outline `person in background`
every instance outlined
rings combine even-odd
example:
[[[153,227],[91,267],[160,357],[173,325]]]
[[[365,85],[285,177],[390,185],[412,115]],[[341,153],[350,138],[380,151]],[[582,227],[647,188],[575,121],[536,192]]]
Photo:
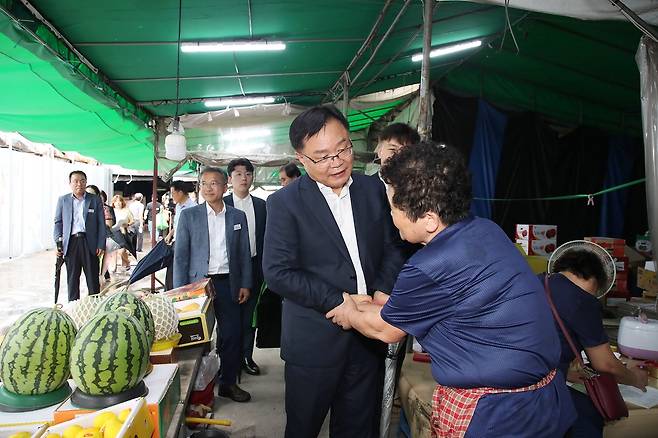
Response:
[[[143,203],[143,195],[140,193],[135,193],[132,200],[128,206],[134,219],[134,222],[131,229],[135,236],[134,245],[137,252],[142,252],[143,246],[144,216],[144,211],[145,207]]]
[[[342,294],[345,290],[358,300],[367,300],[390,292],[403,263],[398,234],[392,231],[391,220],[376,183],[369,177],[353,172],[354,159],[347,120],[333,105],[312,107],[298,115],[290,126],[289,136],[297,158],[304,166],[306,173],[284,189],[275,192],[267,199],[267,216],[263,261],[265,280],[272,290],[283,297],[281,356],[285,363],[285,380],[286,438],[308,438],[317,436],[327,415],[331,410],[330,433],[331,437],[378,437],[379,416],[384,376],[383,368],[386,345],[367,339],[355,331],[342,331],[325,319],[325,313],[342,307],[346,301]]]
[[[146,205],[144,212],[144,219],[147,225],[148,230],[149,234],[149,240],[152,233],[152,228],[156,218],[152,216],[152,211],[153,201],[149,201]],[[156,199],[156,205],[155,209],[156,211],[156,215],[162,211],[163,205]],[[156,239],[158,233],[156,231]]]
[[[230,161],[227,167],[230,182],[233,190],[232,194],[224,197],[224,202],[228,205],[243,211],[246,215],[249,228],[249,240],[253,269],[252,293],[246,303],[242,304],[242,315],[243,357],[241,366],[244,371],[251,375],[260,375],[260,369],[253,359],[255,332],[252,322],[254,313],[263,281],[262,264],[263,244],[266,222],[266,204],[264,200],[251,196],[249,192],[254,180],[254,166],[247,158],[239,158]]]
[[[189,197],[188,193],[189,187],[182,181],[174,181],[170,188],[171,198],[175,204],[173,219],[173,225],[165,238],[165,242],[169,245],[173,245],[181,212],[185,209],[198,205]],[[169,290],[173,288],[173,271],[174,267],[171,263],[167,268],[165,280],[165,289]]]
[[[57,256],[64,256],[67,272],[68,300],[72,301],[80,298],[79,284],[82,271],[84,270],[89,295],[97,294],[100,290],[98,257],[102,255],[104,251],[106,238],[102,200],[97,196],[86,192],[87,177],[84,172],[77,170],[69,173],[69,185],[71,189],[71,193],[63,195],[58,199],[54,221],[54,228],[53,235],[55,243],[62,242],[62,251],[57,250]]]
[[[434,392],[431,426],[434,437],[562,437],[575,419],[575,412],[561,371],[557,370],[560,354],[559,340],[542,286],[514,245],[500,228],[490,220],[470,216],[471,188],[470,177],[464,160],[455,148],[428,142],[403,148],[390,158],[381,170],[387,189],[393,220],[404,240],[425,245],[407,261],[398,277],[391,295],[375,297],[372,303],[354,301],[350,295],[344,294],[345,305],[328,312],[327,317],[345,329],[354,329],[369,337],[395,343],[407,333],[413,335],[430,355],[432,374],[438,385]]]
[[[378,137],[378,142],[375,151],[382,167],[395,152],[408,145],[416,144],[420,142],[420,137],[416,129],[404,123],[393,123],[382,130]]]
[[[227,189],[227,175],[222,169],[207,167],[200,173],[202,196],[207,201],[202,204],[182,210],[176,234],[174,254],[174,287],[180,287],[205,278],[211,278],[215,291],[214,308],[217,321],[217,348],[221,363],[218,391],[219,396],[230,398],[237,402],[248,402],[251,398],[250,394],[239,387],[236,383],[242,356],[241,315],[241,305],[248,300],[252,283],[252,263],[249,245],[249,233],[246,213],[225,204],[222,198]]]
[[[562,254],[553,265],[553,274],[549,276],[549,286],[553,303],[577,349],[585,351],[594,370],[612,374],[619,383],[634,386],[644,391],[648,381],[647,372],[635,366],[627,367],[616,358],[610,347],[607,336],[603,327],[600,304],[596,297],[601,288],[607,288],[609,282],[601,260],[594,252],[583,249],[572,249]],[[594,438],[603,436],[604,421],[589,397],[573,388],[568,388],[578,414],[578,418],[569,432],[568,437]],[[577,383],[583,382],[579,370],[569,372],[570,365],[575,358],[572,351],[556,321],[556,326],[560,340],[561,352],[559,367],[563,373],[568,374],[568,380]],[[544,284],[545,274],[539,274],[540,281]]]
[[[289,162],[289,163],[279,168],[279,179],[281,186],[285,187],[293,181],[298,178],[302,175],[300,170],[297,165],[293,162]]]
[[[116,217],[116,223],[114,227],[114,231],[119,231],[125,236],[126,240],[130,240],[128,232],[135,220],[130,210],[127,206],[126,202],[123,196],[117,194],[112,199],[112,204]],[[125,248],[121,248],[116,252],[121,259],[122,265],[127,272],[130,268],[129,252]]]

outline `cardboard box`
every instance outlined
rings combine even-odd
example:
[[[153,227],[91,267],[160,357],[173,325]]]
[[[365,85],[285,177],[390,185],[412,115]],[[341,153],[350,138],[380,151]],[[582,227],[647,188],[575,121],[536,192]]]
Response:
[[[119,438],[149,438],[153,436],[154,432],[154,425],[146,403],[144,398],[140,397],[97,411],[75,416],[71,420],[54,425],[50,427],[45,431],[45,435],[50,433],[63,434],[66,429],[71,426],[76,424],[84,428],[88,428],[93,426],[93,422],[95,417],[105,412],[113,412],[118,416],[120,412],[126,409],[131,409],[131,413],[126,419],[116,437]]]
[[[163,293],[163,294],[171,298],[172,302],[182,301],[207,296],[213,298],[215,294],[214,288],[211,279],[207,278],[195,282]]]
[[[212,298],[205,297],[196,298],[189,300],[175,302],[174,306],[177,310],[179,317],[178,331],[182,336],[178,345],[180,347],[210,342],[215,325],[215,316]],[[183,311],[190,307],[195,307],[193,310]]]
[[[649,296],[653,296],[655,297],[658,293],[658,282],[656,272],[651,271],[640,267],[637,271],[637,286],[645,291]]]
[[[557,225],[547,225],[525,224],[516,224],[516,232],[515,239],[532,240],[557,240]]]
[[[181,393],[180,386],[180,374],[177,364],[164,364],[162,365],[154,365],[153,370],[149,375],[144,378],[144,382],[150,391],[145,398],[150,415],[154,425],[155,431],[153,435],[154,438],[164,438],[171,422],[176,406],[180,400]],[[80,415],[89,413],[94,411],[79,408],[73,405],[69,398],[58,407],[54,414],[54,423],[57,424],[70,420]],[[68,380],[72,387],[75,388],[74,381]]]
[[[516,239],[516,243],[520,245],[523,249],[526,254],[530,256],[550,256],[554,252],[557,247],[556,239],[531,240],[521,239]]]
[[[605,237],[585,237],[584,240],[592,242],[597,244],[605,249],[614,257],[625,257],[625,240],[621,239]]]

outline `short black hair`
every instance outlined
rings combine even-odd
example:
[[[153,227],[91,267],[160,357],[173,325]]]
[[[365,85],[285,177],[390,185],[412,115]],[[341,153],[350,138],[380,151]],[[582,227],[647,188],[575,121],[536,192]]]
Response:
[[[105,191],[101,190],[100,192],[100,196],[104,204],[105,203],[107,202],[107,195]]]
[[[229,175],[231,175],[234,170],[237,166],[243,166],[246,168],[247,172],[254,172],[254,167],[250,160],[246,158],[239,158],[231,160],[228,164],[227,169],[228,176]]]
[[[582,249],[571,249],[563,253],[555,262],[552,267],[552,272],[557,273],[567,271],[585,280],[593,278],[596,280],[599,289],[605,286],[608,282],[608,278],[605,272],[604,266],[599,257],[594,253],[590,251]]]
[[[213,167],[209,166],[210,167],[206,167],[201,171],[200,175],[200,179],[204,174],[209,173],[215,173],[219,174],[223,177],[224,183],[225,184],[227,184],[228,180],[228,176],[226,172],[222,169],[217,167]]]
[[[170,188],[171,188],[177,191],[181,191],[187,194],[191,191],[190,186],[189,188],[188,184],[183,181],[180,180],[176,180],[171,183]]]
[[[431,142],[421,142],[411,148],[405,147],[394,154],[381,168],[381,175],[384,181],[392,186],[395,192],[392,200],[394,205],[405,213],[411,220],[416,221],[426,213],[432,212],[438,215],[444,225],[449,226],[468,217],[472,195],[470,176],[461,153],[453,147]]]
[[[290,127],[289,134],[290,141],[292,146],[297,152],[304,148],[304,142],[309,138],[315,135],[327,124],[329,120],[333,119],[341,123],[349,132],[349,123],[343,114],[333,105],[328,104],[313,107],[308,109],[297,116],[293,121]]]
[[[413,128],[407,124],[403,123],[393,123],[382,130],[378,137],[379,141],[392,140],[396,140],[403,145],[410,145],[420,143],[420,136],[416,129]]]
[[[302,175],[300,170],[296,164],[292,162],[290,162],[280,168],[280,172],[284,172],[289,178],[296,178],[301,176]]]
[[[86,173],[80,170],[75,170],[69,173],[69,183],[74,175],[77,174],[83,176],[87,181],[87,177]]]

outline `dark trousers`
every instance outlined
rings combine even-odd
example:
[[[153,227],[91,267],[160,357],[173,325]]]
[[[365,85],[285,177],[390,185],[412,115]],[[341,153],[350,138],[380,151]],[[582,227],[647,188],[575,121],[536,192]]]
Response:
[[[378,415],[381,411],[381,399],[383,380],[383,358],[379,355],[363,350],[361,346],[354,345],[344,363],[340,367],[316,368],[285,364],[285,379],[286,387],[285,400],[287,420],[285,434],[285,438],[310,438],[317,437],[327,414],[331,409],[330,426],[330,438],[377,438],[379,421]],[[318,346],[318,348],[332,348],[329,346]]]
[[[262,278],[260,265],[258,257],[253,257],[252,260],[253,284],[249,299],[241,306],[242,318],[242,332],[243,338],[242,349],[243,357],[247,359],[252,359],[256,329],[252,325],[253,318],[261,288],[262,282]]]
[[[219,385],[231,385],[236,383],[238,371],[240,367],[241,355],[241,307],[237,302],[233,301],[228,274],[224,275],[213,275],[211,277],[215,291],[215,298],[213,303],[217,322],[217,351],[220,358],[221,368],[219,379]]]
[[[589,396],[571,388],[568,389],[577,412],[578,416],[567,434],[567,438],[601,438],[603,434],[604,423],[603,419],[592,402]]]
[[[65,261],[67,272],[68,297],[69,301],[80,299],[79,285],[81,272],[84,270],[88,290],[90,295],[96,294],[100,291],[99,272],[99,259],[88,246],[86,238],[84,234],[70,237]]]

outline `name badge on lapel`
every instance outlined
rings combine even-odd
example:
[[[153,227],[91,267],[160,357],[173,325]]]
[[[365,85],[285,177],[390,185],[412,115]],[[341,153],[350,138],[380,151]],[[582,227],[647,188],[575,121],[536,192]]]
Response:
[[[233,228],[235,230],[233,231],[241,230],[241,224],[235,224]]]
[[[88,209],[88,214],[92,214],[94,213],[94,209],[90,209],[92,208]]]

